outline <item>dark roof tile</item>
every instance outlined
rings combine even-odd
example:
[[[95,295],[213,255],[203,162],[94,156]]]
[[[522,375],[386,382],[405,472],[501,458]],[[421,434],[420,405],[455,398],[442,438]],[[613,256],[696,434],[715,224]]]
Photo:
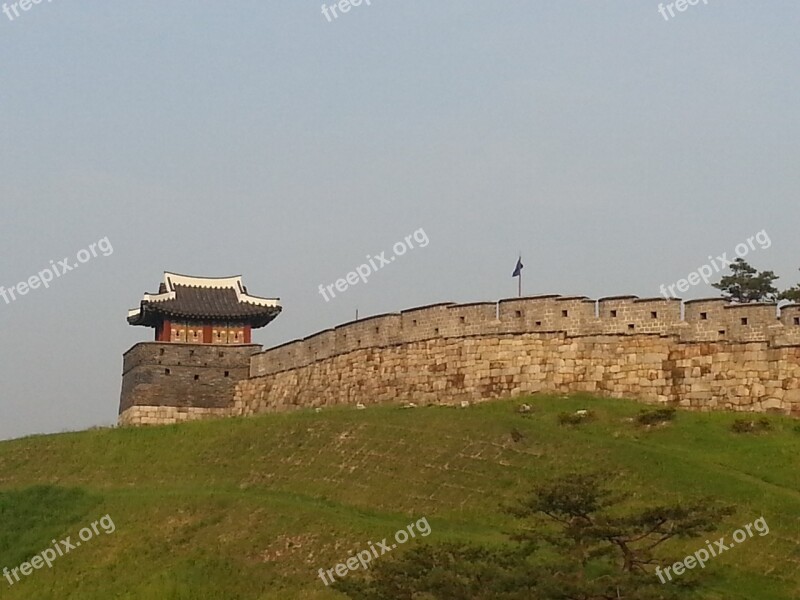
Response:
[[[168,276],[169,286],[162,283],[157,296],[145,295],[138,310],[129,312],[128,321],[131,325],[155,326],[164,319],[179,319],[201,321],[229,321],[247,323],[256,328],[264,326],[273,320],[280,312],[281,308],[277,301],[249,296],[240,281],[234,280],[238,288],[228,285],[230,280],[220,284],[220,288],[207,285],[188,285],[171,281]],[[181,276],[184,281],[193,279]],[[159,295],[166,296],[163,300]]]

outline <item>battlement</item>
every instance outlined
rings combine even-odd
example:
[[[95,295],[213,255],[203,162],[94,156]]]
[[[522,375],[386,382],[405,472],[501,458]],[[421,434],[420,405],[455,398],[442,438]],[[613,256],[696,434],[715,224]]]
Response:
[[[123,356],[123,376],[135,368],[144,366],[206,368],[220,369],[241,367],[243,359],[247,359],[253,354],[261,350],[262,346],[257,344],[223,345],[212,346],[199,344],[185,343],[139,342],[130,348]]]
[[[800,344],[800,305],[787,305],[779,313],[776,304],[730,304],[722,298],[693,300],[685,303],[678,299],[644,298],[633,296],[607,297],[595,300],[582,296],[543,295],[488,302],[459,304],[450,302],[424,306],[352,321],[302,339],[292,341],[254,355],[251,360],[250,377],[258,377],[305,366],[315,362],[363,349],[388,347],[429,340],[513,334],[557,333],[566,338],[613,335],[618,336],[646,335],[672,337],[681,342],[766,342],[775,346]]]

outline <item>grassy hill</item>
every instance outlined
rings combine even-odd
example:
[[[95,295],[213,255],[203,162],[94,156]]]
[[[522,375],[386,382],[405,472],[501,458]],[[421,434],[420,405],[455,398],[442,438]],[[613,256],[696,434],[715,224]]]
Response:
[[[768,536],[753,538],[711,561],[704,572],[713,582],[702,598],[725,600],[800,598],[800,435],[791,419],[772,417],[773,431],[761,435],[731,433],[730,426],[738,415],[681,412],[669,426],[645,430],[628,421],[643,408],[632,402],[577,396],[562,398],[535,396],[531,415],[523,416],[514,411],[519,402],[493,402],[463,409],[424,407],[408,410],[392,406],[303,412],[140,429],[101,430],[28,438],[0,443],[0,567],[12,568],[70,534],[75,542],[79,530],[108,513],[117,530],[100,534],[12,586],[0,577],[0,598],[18,599],[282,600],[296,598],[319,600],[342,598],[318,579],[318,568],[330,568],[373,541],[389,537],[412,521],[426,516],[433,532],[424,541],[501,541],[513,522],[500,508],[529,490],[532,482],[575,469],[611,471],[614,485],[644,502],[712,495],[738,508],[713,540],[763,515],[771,528]],[[597,413],[597,420],[574,428],[558,425],[557,413],[589,407]],[[688,554],[704,545],[691,539],[669,548]]]

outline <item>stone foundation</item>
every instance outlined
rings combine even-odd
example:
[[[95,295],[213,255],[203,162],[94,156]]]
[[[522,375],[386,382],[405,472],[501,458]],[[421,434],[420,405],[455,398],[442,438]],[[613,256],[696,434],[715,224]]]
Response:
[[[231,411],[228,407],[222,409],[166,406],[132,406],[119,415],[118,424],[122,426],[151,425],[162,425],[190,421],[231,416]]]

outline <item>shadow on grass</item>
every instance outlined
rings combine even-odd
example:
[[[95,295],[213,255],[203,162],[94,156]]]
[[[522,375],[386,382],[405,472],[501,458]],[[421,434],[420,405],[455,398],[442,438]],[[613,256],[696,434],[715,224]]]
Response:
[[[20,490],[0,491],[0,562],[0,566],[14,567],[50,546],[53,539],[62,539],[69,535],[75,536],[74,526],[85,519],[91,509],[100,503],[101,498],[78,488],[66,488],[49,485],[31,487]]]

